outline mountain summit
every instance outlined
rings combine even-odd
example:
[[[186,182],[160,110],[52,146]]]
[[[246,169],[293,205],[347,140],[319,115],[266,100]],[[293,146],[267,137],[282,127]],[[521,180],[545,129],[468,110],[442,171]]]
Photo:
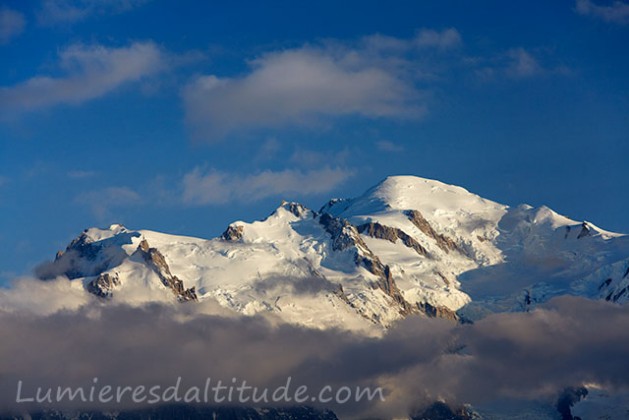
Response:
[[[153,301],[180,302],[184,305],[211,299],[235,314],[272,316],[282,321],[314,328],[339,328],[365,332],[376,331],[406,316],[442,317],[455,320],[474,320],[489,312],[527,310],[556,295],[571,294],[623,303],[629,300],[629,236],[602,230],[588,222],[576,222],[545,207],[518,206],[513,208],[479,197],[463,188],[413,176],[388,177],[355,199],[332,199],[316,212],[296,202],[284,202],[265,219],[249,223],[238,221],[229,225],[221,236],[210,240],[172,235],[114,225],[106,229],[89,228],[69,244],[54,260],[38,269],[40,278],[64,276],[81,284],[96,297],[135,304]]]

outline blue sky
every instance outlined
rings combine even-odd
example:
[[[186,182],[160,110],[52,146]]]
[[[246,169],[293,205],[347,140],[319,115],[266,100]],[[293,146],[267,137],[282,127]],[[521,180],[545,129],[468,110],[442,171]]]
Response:
[[[629,4],[624,1],[455,1],[265,2],[214,2],[149,0],[46,0],[29,2],[0,0],[0,283],[29,272],[37,263],[50,258],[85,228],[119,222],[128,226],[203,237],[217,236],[231,221],[259,219],[272,211],[282,199],[297,200],[316,209],[332,196],[356,196],[389,174],[412,174],[456,184],[500,203],[546,205],[577,220],[587,219],[609,230],[629,232],[629,164]]]

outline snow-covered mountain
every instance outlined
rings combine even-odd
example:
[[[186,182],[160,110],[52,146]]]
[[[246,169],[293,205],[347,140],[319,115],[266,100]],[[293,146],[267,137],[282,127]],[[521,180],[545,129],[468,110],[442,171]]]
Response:
[[[152,301],[192,302],[214,300],[227,309],[245,315],[264,314],[282,321],[317,328],[337,327],[358,331],[375,331],[411,314],[474,320],[489,312],[525,310],[556,295],[573,294],[625,303],[629,298],[629,236],[608,232],[588,222],[578,222],[555,213],[547,207],[533,208],[524,204],[513,208],[482,198],[462,188],[412,176],[391,176],[355,199],[332,199],[317,212],[293,202],[284,202],[265,219],[249,223],[238,221],[229,225],[221,237],[209,240],[171,235],[145,230],[131,230],[116,224],[106,229],[88,228],[51,262],[39,268],[41,278],[64,276],[81,284],[95,296],[137,304]]]

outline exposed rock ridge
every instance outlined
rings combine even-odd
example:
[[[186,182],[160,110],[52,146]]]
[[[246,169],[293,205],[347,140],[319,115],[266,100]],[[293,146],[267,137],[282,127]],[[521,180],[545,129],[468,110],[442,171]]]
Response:
[[[404,244],[404,245],[415,250],[419,255],[428,256],[428,252],[422,245],[409,235],[400,229],[391,227],[375,222],[370,222],[358,226],[357,228],[358,232],[362,233],[374,238],[381,239],[385,239],[393,243],[395,243],[399,238]]]
[[[410,221],[421,231],[427,236],[435,240],[438,246],[447,253],[451,251],[457,251],[462,252],[462,251],[453,239],[441,234],[437,233],[430,224],[418,210],[407,210],[405,213]]]
[[[232,224],[225,230],[221,236],[222,240],[233,242],[240,240],[243,236],[244,230],[244,226],[240,225],[234,225]]]
[[[370,272],[378,277],[375,287],[379,288],[399,305],[401,315],[408,315],[416,312],[415,308],[405,299],[396,284],[391,274],[389,266],[383,264],[380,260],[368,247],[361,237],[356,227],[345,219],[332,216],[328,213],[324,213],[319,217],[319,222],[331,236],[333,250],[337,251],[341,251],[353,248],[355,249],[354,259],[355,263],[364,267]]]
[[[182,280],[172,274],[164,257],[156,248],[151,248],[145,238],[140,243],[135,253],[140,255],[159,277],[163,284],[167,287],[171,289],[178,299],[181,302],[198,300],[196,293],[195,288],[185,289]]]
[[[287,210],[297,217],[301,217],[309,211],[306,207],[299,203],[293,202],[288,202],[283,200],[281,203],[281,207],[285,208]]]
[[[583,222],[581,225],[581,230],[577,237],[577,239],[580,239],[584,237],[592,235],[591,234],[591,229],[587,222]]]
[[[75,262],[81,259],[85,259],[89,261],[95,261],[99,255],[102,247],[97,244],[87,235],[87,231],[84,231],[80,236],[76,238],[67,246],[65,251],[59,251],[56,256],[55,261],[65,260],[63,266],[69,267],[61,274],[65,274],[69,279],[73,279],[96,274],[101,273],[109,268],[110,261],[104,261],[100,264],[93,267],[88,274],[77,268]]]
[[[459,317],[455,312],[448,308],[444,306],[435,306],[427,302],[417,303],[417,306],[420,312],[424,314],[430,318],[442,318],[454,321],[459,321]]]

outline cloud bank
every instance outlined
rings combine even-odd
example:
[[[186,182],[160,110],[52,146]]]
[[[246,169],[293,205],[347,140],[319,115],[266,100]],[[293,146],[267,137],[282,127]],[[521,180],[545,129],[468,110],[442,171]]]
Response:
[[[105,95],[128,83],[135,82],[165,69],[164,55],[155,44],[148,42],[136,42],[126,47],[112,48],[99,45],[90,46],[78,44],[70,46],[59,53],[58,66],[63,76],[36,76],[14,86],[0,87],[0,110],[4,113],[17,113],[36,110],[62,104],[76,105]]]
[[[551,405],[565,387],[595,382],[615,391],[629,390],[629,373],[625,357],[629,349],[629,309],[606,302],[567,297],[556,299],[532,312],[491,315],[472,325],[458,325],[439,319],[410,318],[395,325],[380,338],[366,337],[335,330],[321,331],[274,323],[263,317],[218,316],[211,303],[159,305],[153,304],[137,307],[98,302],[92,297],[83,297],[63,279],[39,284],[31,281],[0,294],[0,336],[12,338],[0,345],[0,413],[27,407],[15,405],[16,385],[20,379],[30,394],[36,386],[87,386],[95,376],[102,383],[133,386],[141,384],[170,386],[180,376],[187,385],[202,385],[207,377],[229,381],[235,377],[259,387],[280,386],[290,376],[294,383],[318,389],[324,386],[382,386],[386,400],[319,407],[331,409],[344,418],[402,418],[437,399],[454,405],[465,402],[479,407],[500,399],[538,400]],[[65,292],[69,306],[58,305]]]

